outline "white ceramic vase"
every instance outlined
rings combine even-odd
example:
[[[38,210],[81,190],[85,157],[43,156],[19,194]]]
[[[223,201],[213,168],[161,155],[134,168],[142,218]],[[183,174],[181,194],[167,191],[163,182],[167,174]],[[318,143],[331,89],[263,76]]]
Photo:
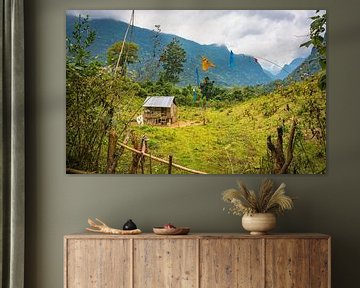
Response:
[[[242,225],[245,230],[249,231],[251,235],[262,235],[275,228],[276,224],[276,218],[274,214],[270,213],[254,213],[256,214],[248,215],[243,215],[242,220]]]

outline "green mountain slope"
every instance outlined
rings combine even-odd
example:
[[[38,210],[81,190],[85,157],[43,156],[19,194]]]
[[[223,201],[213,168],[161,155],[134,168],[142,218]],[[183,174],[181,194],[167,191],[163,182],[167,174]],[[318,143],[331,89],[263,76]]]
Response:
[[[315,74],[321,70],[321,68],[318,60],[319,56],[318,51],[314,48],[313,48],[309,56],[304,60],[300,66],[299,66],[292,72],[286,77],[286,80],[294,80],[298,81],[305,78]]]
[[[288,64],[285,64],[282,69],[275,77],[275,79],[279,79],[283,80],[284,79],[291,73],[296,69],[304,62],[306,58],[296,58]]]

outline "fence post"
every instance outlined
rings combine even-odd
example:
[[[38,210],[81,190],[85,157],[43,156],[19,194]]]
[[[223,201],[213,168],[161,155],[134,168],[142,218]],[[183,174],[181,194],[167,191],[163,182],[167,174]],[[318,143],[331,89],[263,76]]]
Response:
[[[151,152],[149,152],[150,157],[149,158],[149,166],[150,174],[152,174],[152,161]]]
[[[169,163],[168,170],[168,174],[171,174],[172,172],[172,160],[173,156],[171,155],[169,155]]]

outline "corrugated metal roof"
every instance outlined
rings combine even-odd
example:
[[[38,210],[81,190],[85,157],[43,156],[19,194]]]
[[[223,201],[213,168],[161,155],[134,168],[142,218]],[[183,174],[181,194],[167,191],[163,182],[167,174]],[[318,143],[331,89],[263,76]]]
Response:
[[[171,106],[174,101],[175,96],[150,96],[149,98],[148,96],[144,102],[143,107],[164,107],[168,108],[171,107]]]

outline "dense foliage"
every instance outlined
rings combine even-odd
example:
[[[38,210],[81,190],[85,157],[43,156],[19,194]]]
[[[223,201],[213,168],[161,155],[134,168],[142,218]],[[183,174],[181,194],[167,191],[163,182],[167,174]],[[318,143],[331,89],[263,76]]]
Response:
[[[75,32],[72,38],[67,39],[68,47],[68,55],[66,63],[66,125],[67,129],[66,138],[67,167],[89,171],[100,172],[104,172],[105,167],[104,152],[106,149],[107,133],[115,126],[119,129],[124,130],[133,117],[133,115],[141,106],[141,100],[135,99],[141,86],[126,77],[117,77],[102,66],[96,59],[92,57],[88,49],[96,34],[90,29],[87,18],[79,17],[79,21],[75,28]]]

